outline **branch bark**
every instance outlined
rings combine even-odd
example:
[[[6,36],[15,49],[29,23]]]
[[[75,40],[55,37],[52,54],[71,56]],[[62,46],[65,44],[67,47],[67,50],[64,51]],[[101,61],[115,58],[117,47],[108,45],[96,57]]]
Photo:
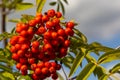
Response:
[[[2,34],[4,32],[6,32],[6,14],[1,13],[2,21],[1,19],[1,23],[2,27],[1,25]],[[4,40],[3,41],[4,46],[3,44],[3,46],[4,48],[7,44],[7,39],[6,39]],[[1,8],[1,12],[5,12],[6,10],[6,8],[4,6]],[[3,1],[4,0],[2,0],[2,1]]]

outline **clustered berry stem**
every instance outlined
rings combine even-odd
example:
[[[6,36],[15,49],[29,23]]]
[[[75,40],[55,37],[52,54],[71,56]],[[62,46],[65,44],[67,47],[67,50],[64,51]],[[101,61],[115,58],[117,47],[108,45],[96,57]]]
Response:
[[[70,37],[73,36],[74,32],[73,33],[74,22],[70,21],[65,23],[65,27],[60,24],[61,20],[60,19],[62,16],[61,12],[57,12],[53,9],[49,9],[45,14],[39,13],[38,12],[34,18],[35,19],[30,20],[25,23],[26,22],[21,22],[17,23],[16,28],[16,32],[18,35],[12,37],[10,40],[11,47],[10,50],[12,53],[12,59],[16,61],[17,62],[16,67],[19,71],[20,69],[21,74],[24,75],[30,74],[33,80],[42,80],[48,77],[50,77],[55,80],[56,78],[57,80],[58,76],[56,72],[57,71],[61,69],[61,65],[57,63],[56,63],[55,59],[58,58],[62,58],[66,56],[67,55],[67,51],[70,45]],[[33,73],[28,73],[29,69],[33,71]]]

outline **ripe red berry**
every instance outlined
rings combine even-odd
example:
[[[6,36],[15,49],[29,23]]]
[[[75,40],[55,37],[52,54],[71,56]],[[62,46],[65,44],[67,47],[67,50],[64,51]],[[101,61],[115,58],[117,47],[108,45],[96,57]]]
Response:
[[[51,67],[50,61],[49,63],[48,61],[44,63],[45,67],[49,68],[50,67]]]
[[[17,42],[19,38],[18,36],[13,36],[10,40],[10,44],[13,45],[15,45]]]
[[[22,65],[20,69],[22,72],[28,71],[26,70],[28,69],[27,65]]]
[[[15,53],[12,54],[12,59],[18,62],[19,60],[19,56]]]
[[[35,22],[38,24],[42,22],[42,16],[39,16],[35,17]]]
[[[18,49],[17,55],[20,57],[24,57],[25,53],[24,51],[20,49],[19,51]]]
[[[64,46],[67,47],[71,46],[70,45],[70,40],[65,40],[64,42]]]
[[[56,17],[59,18],[63,15],[62,14],[61,12],[56,12]]]
[[[56,70],[60,70],[61,69],[61,65],[59,64],[57,64]]]
[[[57,66],[56,62],[51,62],[51,66],[55,68],[57,67]]]
[[[47,39],[51,39],[51,32],[47,31],[49,32],[45,32],[44,34],[44,38]]]
[[[49,73],[49,69],[45,67],[44,67],[41,69],[42,73],[42,74],[46,74]]]
[[[47,15],[50,17],[54,17],[55,15],[55,10],[54,9],[50,9],[49,11],[48,9]]]
[[[16,53],[17,51],[16,47],[14,46],[13,45],[10,49],[10,50],[12,53]]]
[[[37,65],[38,68],[43,68],[45,66],[44,63],[45,62],[39,62]]]
[[[51,51],[52,49],[51,43],[50,45],[49,43],[44,45],[44,50],[47,51]]]
[[[21,63],[18,63],[17,62],[16,67],[19,71],[22,65]]]
[[[39,76],[37,74],[33,73],[32,75],[32,79],[35,80],[39,80]]]
[[[22,30],[27,30],[29,28],[28,24],[21,23],[21,26],[20,26]]]
[[[20,36],[27,37],[28,34],[26,30],[22,30],[20,33]]]
[[[71,21],[66,23],[66,27],[72,29],[74,28],[74,22]]]
[[[58,25],[59,25],[60,21],[58,18],[56,18],[51,21],[53,22],[55,26]]]
[[[34,63],[35,64],[31,64],[30,68],[33,70],[35,70],[37,67],[38,66]]]
[[[65,36],[65,30],[63,29],[59,29],[57,33],[59,34],[57,35],[64,36]]]
[[[46,24],[46,28],[48,29],[52,29],[52,28],[54,25],[55,24],[51,21],[47,21]]]
[[[23,57],[19,59],[19,62],[22,64],[27,64],[28,61],[27,58]]]
[[[57,32],[53,32],[52,31],[51,36],[53,39],[57,39],[58,35],[58,33]]]
[[[35,58],[29,58],[28,61],[29,64],[34,64],[35,62]]]
[[[37,41],[33,41],[32,43],[32,47],[37,48],[38,48],[40,44],[39,41],[35,40]]]
[[[42,18],[42,22],[47,22],[49,19],[50,18],[46,15],[43,15]]]
[[[40,26],[38,29],[37,34],[43,34],[47,31],[46,30],[44,26]]]
[[[21,47],[22,50],[25,51],[29,49],[29,45],[27,44],[22,44]]]
[[[21,71],[22,76],[23,75],[27,75],[28,72],[26,71]]]
[[[28,22],[29,26],[34,27],[35,27],[37,23],[36,20],[32,19],[34,20],[31,20]]]
[[[33,35],[34,33],[34,32],[33,28],[30,27],[27,31],[27,32],[29,35]]]
[[[59,77],[58,76],[55,72],[53,75],[52,73],[52,79],[56,79],[55,80]]]
[[[37,74],[37,75],[41,74],[41,69],[40,68],[36,68],[35,70],[35,74]]]
[[[70,35],[68,36],[73,36],[74,33],[72,29],[71,28],[67,28],[66,27],[65,32],[67,36]]]
[[[18,43],[22,44],[25,43],[26,39],[25,37],[19,36]]]
[[[21,44],[15,44],[15,46],[16,50],[22,49],[21,48]]]
[[[49,70],[51,74],[52,74],[56,73],[56,69],[54,67],[50,67]]]

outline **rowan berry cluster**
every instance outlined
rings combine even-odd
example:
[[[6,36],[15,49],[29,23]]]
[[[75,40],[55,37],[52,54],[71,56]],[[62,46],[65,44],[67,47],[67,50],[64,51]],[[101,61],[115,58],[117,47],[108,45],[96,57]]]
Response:
[[[44,79],[51,76],[53,80],[54,79],[57,79],[58,75],[57,76],[56,70],[59,70],[61,66],[62,65],[55,63],[57,62],[50,62],[54,60],[56,59],[54,58],[61,58],[66,56],[67,54],[68,47],[70,46],[70,36],[73,36],[74,32],[73,33],[74,22],[70,21],[65,23],[65,24],[64,28],[61,24],[60,19],[62,16],[63,15],[59,12],[55,12],[55,10],[51,9],[44,14],[44,15],[40,13],[37,13],[35,17],[31,20],[26,23],[21,22],[16,24],[16,31],[17,35],[12,37],[10,40],[11,47],[10,50],[12,53],[12,59],[16,61],[17,63],[16,68],[20,70],[23,75],[24,75],[28,74],[28,70],[33,70],[32,78],[35,80]]]

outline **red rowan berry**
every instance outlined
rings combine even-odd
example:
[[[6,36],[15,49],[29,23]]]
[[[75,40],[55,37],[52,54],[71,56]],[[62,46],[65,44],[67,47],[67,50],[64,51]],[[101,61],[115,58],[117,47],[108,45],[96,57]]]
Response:
[[[51,9],[47,11],[47,15],[50,17],[54,17],[55,15],[55,10],[53,9]]]

